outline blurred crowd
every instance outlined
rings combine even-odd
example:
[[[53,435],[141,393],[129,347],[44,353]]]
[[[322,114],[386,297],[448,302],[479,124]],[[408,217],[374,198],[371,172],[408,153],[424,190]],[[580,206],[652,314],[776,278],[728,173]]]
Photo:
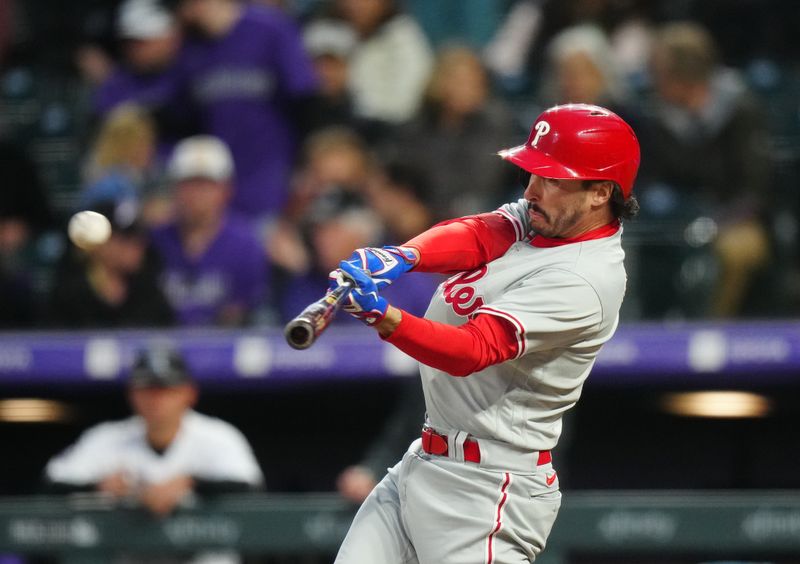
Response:
[[[498,0],[482,18],[478,2],[406,3],[400,0],[132,0],[114,1],[0,0],[0,157],[4,179],[0,213],[0,327],[10,329],[276,324],[285,322],[325,291],[327,274],[356,247],[401,243],[440,220],[488,210],[522,195],[517,177],[495,152],[519,143],[543,107],[579,101],[607,106],[632,124],[642,142],[642,166],[635,190],[642,205],[642,217],[625,225],[630,290],[623,314],[630,319],[726,318],[800,314],[797,231],[800,152],[800,45],[794,31],[800,21],[800,10],[793,0],[682,1],[606,0]],[[112,237],[103,245],[79,249],[68,240],[64,226],[74,212],[89,209],[104,214],[112,224]],[[392,288],[390,302],[421,315],[438,281],[417,274]]]

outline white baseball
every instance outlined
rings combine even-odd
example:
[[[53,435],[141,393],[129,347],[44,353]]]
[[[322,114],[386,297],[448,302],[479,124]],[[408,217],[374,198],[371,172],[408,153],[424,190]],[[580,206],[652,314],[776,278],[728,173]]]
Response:
[[[99,245],[107,241],[111,234],[112,229],[109,220],[103,215],[99,213],[91,211],[82,211],[73,215],[70,219],[68,225],[68,234],[71,241],[80,248],[85,249]]]

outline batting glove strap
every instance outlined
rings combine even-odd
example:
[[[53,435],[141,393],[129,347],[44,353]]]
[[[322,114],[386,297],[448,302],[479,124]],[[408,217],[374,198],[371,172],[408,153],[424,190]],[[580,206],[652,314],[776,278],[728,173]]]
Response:
[[[369,247],[357,249],[346,261],[369,274],[375,282],[379,290],[384,288],[396,280],[403,274],[413,268],[416,258],[415,254],[410,248],[394,246],[385,246],[381,248]]]
[[[363,270],[358,268],[347,261],[341,261],[340,269],[330,273],[330,284],[332,289],[342,284],[348,278],[354,285],[342,309],[369,325],[373,325],[380,322],[386,315],[389,303],[378,294],[378,288],[375,281]]]

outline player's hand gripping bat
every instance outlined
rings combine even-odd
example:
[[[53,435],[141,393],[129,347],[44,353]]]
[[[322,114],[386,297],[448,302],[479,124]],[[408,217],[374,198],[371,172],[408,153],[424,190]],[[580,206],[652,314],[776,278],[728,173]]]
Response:
[[[310,347],[326,329],[333,319],[336,313],[348,298],[350,292],[353,288],[353,282],[346,277],[343,282],[321,299],[309,305],[296,317],[286,325],[284,332],[288,344],[294,348],[300,350]]]

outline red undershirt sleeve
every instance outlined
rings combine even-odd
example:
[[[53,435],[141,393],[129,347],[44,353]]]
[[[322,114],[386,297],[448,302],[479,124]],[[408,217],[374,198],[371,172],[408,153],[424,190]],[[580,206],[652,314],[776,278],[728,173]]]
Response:
[[[487,213],[446,221],[438,224],[407,242],[404,246],[416,249],[419,255],[419,260],[413,270],[421,272],[449,273],[475,269],[503,255],[517,239],[514,227],[509,220],[497,213]]]
[[[523,337],[510,321],[494,315],[478,315],[463,325],[456,327],[414,316],[402,310],[401,322],[392,334],[384,339],[420,362],[454,376],[466,376],[490,366],[515,358],[519,353]]]

